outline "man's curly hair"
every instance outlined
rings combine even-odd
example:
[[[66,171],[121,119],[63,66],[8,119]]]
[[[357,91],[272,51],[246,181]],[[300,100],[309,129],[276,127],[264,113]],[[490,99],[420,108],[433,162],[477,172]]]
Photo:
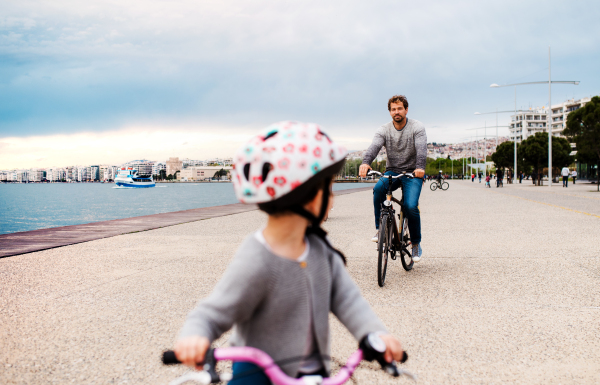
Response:
[[[395,95],[390,98],[388,102],[388,111],[392,110],[391,109],[391,103],[401,103],[403,104],[405,109],[408,109],[409,104],[406,97],[403,95]]]

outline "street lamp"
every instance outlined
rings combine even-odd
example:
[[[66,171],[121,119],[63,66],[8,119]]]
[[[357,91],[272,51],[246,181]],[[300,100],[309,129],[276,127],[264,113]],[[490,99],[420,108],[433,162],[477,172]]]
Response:
[[[578,85],[580,81],[551,81],[551,74],[550,47],[549,49],[549,78],[547,82],[545,81],[528,82],[502,85],[494,84],[489,85],[491,88],[495,88],[513,86],[515,87],[515,117],[516,119],[516,86],[524,85],[545,84],[547,83],[549,88],[548,113],[548,119],[549,153],[548,169],[549,187],[552,185],[552,121],[551,92],[551,83],[560,84],[569,84]],[[514,157],[514,163],[515,177],[517,170],[517,160],[516,137],[516,121],[515,119]]]
[[[478,131],[476,131],[476,156],[478,167],[477,165],[478,172],[479,170],[479,163],[477,157],[478,147],[477,149],[478,141]],[[465,130],[475,130],[482,129],[486,130],[487,129],[487,125],[483,126],[485,127],[470,128]],[[485,158],[486,154],[485,153],[486,149],[484,149],[484,165],[486,160]],[[498,127],[509,127],[507,126],[497,126],[496,124],[496,131]],[[484,136],[486,136],[486,131],[484,131]],[[486,168],[486,176],[487,174],[487,166]],[[485,143],[485,139],[484,137],[484,141]]]
[[[514,113],[518,112],[522,112],[525,110],[518,110],[517,112],[516,108],[514,111],[500,111],[482,113],[476,112],[475,111],[474,115],[496,114],[496,150],[498,146],[498,127],[509,127],[510,129],[510,126],[498,126],[498,114],[501,113]],[[516,159],[516,119],[515,121],[514,133],[515,151],[515,159]],[[514,170],[515,176],[517,171],[516,160],[515,160]],[[496,86],[500,87],[497,85],[493,85],[491,86]]]

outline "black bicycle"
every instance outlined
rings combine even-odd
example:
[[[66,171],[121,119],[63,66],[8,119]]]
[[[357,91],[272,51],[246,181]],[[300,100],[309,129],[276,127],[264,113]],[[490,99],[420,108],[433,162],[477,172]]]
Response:
[[[411,243],[409,234],[407,218],[404,212],[403,196],[400,201],[393,197],[392,188],[392,184],[393,180],[405,176],[414,178],[413,173],[405,173],[395,176],[389,175],[385,175],[379,172],[371,170],[367,175],[378,175],[382,178],[388,178],[388,189],[385,200],[382,205],[379,226],[378,255],[378,283],[380,287],[384,286],[387,268],[388,257],[395,261],[399,252],[403,268],[409,272],[413,267],[414,263],[409,247]],[[400,207],[400,211],[398,215],[400,227],[398,227],[395,220],[395,211],[392,202],[397,203]]]
[[[442,181],[435,180],[430,184],[430,188],[433,192],[434,191],[439,188],[440,189],[444,191],[446,191],[449,187],[449,183],[446,182],[442,180]]]

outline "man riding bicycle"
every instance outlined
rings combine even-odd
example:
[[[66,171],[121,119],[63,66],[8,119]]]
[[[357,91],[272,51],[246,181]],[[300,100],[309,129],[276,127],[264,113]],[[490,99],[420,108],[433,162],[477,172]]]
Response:
[[[372,143],[365,153],[359,172],[360,177],[366,177],[367,173],[371,169],[370,165],[377,155],[382,147],[386,147],[387,157],[387,165],[385,175],[397,175],[405,172],[414,173],[415,179],[405,176],[393,180],[392,189],[396,191],[402,184],[404,197],[404,208],[408,222],[409,231],[413,248],[412,257],[414,262],[418,262],[422,258],[420,213],[418,206],[426,162],[427,150],[427,139],[424,125],[416,120],[406,118],[409,103],[404,95],[396,95],[388,100],[388,109],[393,121],[378,128]],[[373,198],[376,233],[371,241],[378,242],[380,212],[382,204],[386,197],[388,178],[380,178],[373,190]]]

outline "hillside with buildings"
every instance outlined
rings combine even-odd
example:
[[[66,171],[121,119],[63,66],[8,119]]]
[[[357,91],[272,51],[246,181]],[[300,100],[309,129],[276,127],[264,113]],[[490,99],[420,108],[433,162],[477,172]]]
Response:
[[[220,170],[229,171],[233,160],[229,158],[225,159],[215,158],[200,160],[170,158],[166,161],[136,160],[117,165],[76,165],[64,167],[35,168],[31,169],[0,170],[0,182],[14,182],[18,183],[39,182],[80,182],[113,181],[119,170],[124,167],[131,167],[137,170],[139,175],[153,175],[159,178],[162,174],[166,180],[166,176],[172,175],[172,179],[185,180],[197,180],[210,179]]]

